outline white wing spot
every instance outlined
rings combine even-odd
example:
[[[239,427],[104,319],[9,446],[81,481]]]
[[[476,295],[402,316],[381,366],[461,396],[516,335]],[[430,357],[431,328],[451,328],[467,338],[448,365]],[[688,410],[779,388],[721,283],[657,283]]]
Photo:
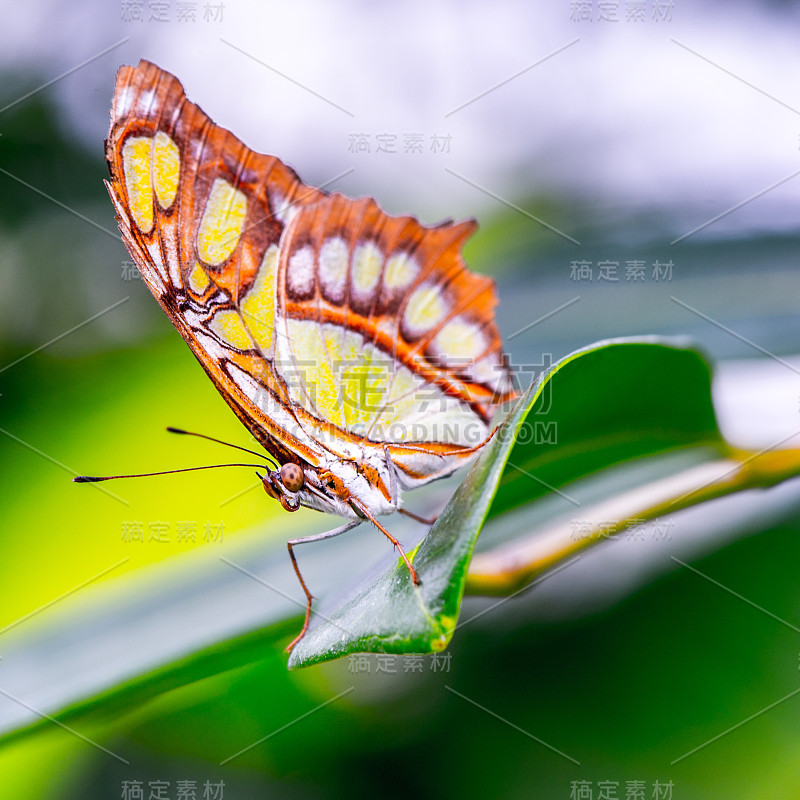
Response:
[[[400,252],[391,256],[387,261],[384,279],[384,284],[388,290],[403,289],[410,285],[419,271],[419,266],[416,260],[411,256],[404,252]]]
[[[138,99],[138,110],[143,116],[148,114],[155,95],[155,90],[149,90],[139,94]]]
[[[432,346],[435,353],[444,364],[455,366],[472,361],[483,353],[488,345],[487,337],[483,331],[473,323],[466,321],[460,317],[456,317],[444,325],[432,340]]]
[[[446,315],[448,306],[439,288],[429,284],[423,284],[413,291],[409,299],[404,312],[403,319],[404,324],[411,335],[419,335],[436,326]]]
[[[297,212],[298,208],[285,199],[281,194],[274,192],[271,196],[270,201],[272,212],[272,216],[285,226],[289,224]]]
[[[355,249],[353,258],[352,279],[352,284],[357,293],[363,296],[370,296],[377,286],[384,260],[383,252],[372,242],[365,242],[358,245]]]
[[[115,113],[117,117],[126,116],[130,111],[133,99],[133,90],[131,86],[126,86],[117,98]]]
[[[287,279],[290,291],[296,295],[302,296],[312,293],[314,282],[315,257],[312,247],[307,245],[296,251],[289,260],[287,275]]]
[[[323,290],[328,297],[335,300],[339,300],[343,297],[349,261],[349,250],[345,242],[339,237],[327,239],[321,247],[319,255],[319,274]]]

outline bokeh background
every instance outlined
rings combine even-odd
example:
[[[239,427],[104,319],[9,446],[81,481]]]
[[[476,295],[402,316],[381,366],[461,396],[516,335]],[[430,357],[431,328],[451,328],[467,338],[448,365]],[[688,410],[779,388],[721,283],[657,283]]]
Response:
[[[165,560],[216,559],[242,545],[275,547],[300,530],[325,529],[314,514],[282,515],[244,472],[222,471],[107,486],[110,493],[69,482],[73,474],[145,471],[208,463],[221,455],[209,445],[166,435],[171,424],[247,445],[249,439],[135,274],[118,236],[105,188],[103,148],[116,67],[146,58],[177,74],[192,100],[255,149],[280,156],[309,183],[355,196],[373,195],[389,213],[413,213],[426,223],[475,216],[482,226],[466,249],[471,266],[496,278],[501,300],[499,322],[520,375],[601,338],[654,333],[691,336],[716,363],[715,400],[724,434],[746,447],[790,446],[800,426],[800,347],[797,216],[800,193],[800,91],[798,87],[800,8],[792,2],[631,2],[369,3],[119,0],[63,4],[38,0],[4,8],[0,47],[0,656],[6,627],[88,584],[134,581]],[[179,781],[224,784],[224,797],[339,797],[379,790],[385,795],[598,798],[798,797],[800,546],[796,482],[675,517],[674,540],[587,559],[456,633],[445,668],[406,672],[402,662],[344,661],[289,674],[280,648],[258,662],[175,691],[91,730],[91,738],[128,755],[127,767],[57,725],[0,749],[4,796],[19,798],[120,798],[126,781],[141,781],[144,795],[181,797]],[[689,560],[719,585],[677,566],[670,555]],[[221,765],[234,751],[265,737],[246,757]],[[352,685],[347,696],[318,708]]]

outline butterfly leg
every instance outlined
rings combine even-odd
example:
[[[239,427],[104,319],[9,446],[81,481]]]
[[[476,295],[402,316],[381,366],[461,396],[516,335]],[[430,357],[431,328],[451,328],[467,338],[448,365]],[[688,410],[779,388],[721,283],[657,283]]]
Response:
[[[399,502],[397,483],[398,485],[397,468],[393,461],[388,447],[384,444],[383,449],[389,475],[389,492],[397,507]],[[399,507],[396,508],[398,512],[416,521],[430,526],[435,523],[437,517],[429,518],[425,518]]]
[[[398,512],[416,521],[430,526],[434,524],[439,516],[437,516],[430,518],[423,517],[405,509],[399,507]]]
[[[409,571],[413,582],[415,586],[419,586],[421,582],[416,571],[409,560],[400,542],[386,530],[363,504],[352,496],[348,501],[352,508],[361,516],[373,523],[389,540],[398,550]]]
[[[293,648],[304,636],[309,626],[313,598],[301,574],[293,549],[296,545],[329,539],[349,531],[361,524],[362,520],[359,519],[329,531],[309,536],[296,538],[287,542],[288,551],[296,574],[307,599],[305,618],[302,629],[287,647],[285,652],[290,652]]]

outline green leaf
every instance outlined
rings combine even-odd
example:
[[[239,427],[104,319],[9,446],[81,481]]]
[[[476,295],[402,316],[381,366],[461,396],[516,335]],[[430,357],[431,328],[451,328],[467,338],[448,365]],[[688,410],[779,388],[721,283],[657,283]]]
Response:
[[[551,368],[526,417],[527,435],[515,442],[509,459],[514,468],[506,471],[494,502],[493,515],[551,494],[551,486],[561,486],[613,464],[678,448],[707,446],[721,454],[727,450],[717,427],[711,396],[711,371],[704,357],[685,342],[650,339],[603,342],[566,357]]]
[[[711,403],[709,366],[697,352],[684,346],[649,339],[601,343],[570,355],[547,370],[516,403],[413,555],[423,585],[415,587],[400,559],[378,577],[370,575],[344,598],[328,599],[321,604],[308,632],[291,653],[290,666],[304,666],[360,651],[388,653],[436,652],[447,646],[456,625],[473,547],[494,500],[494,513],[539,499],[565,483],[624,460],[688,445],[710,445],[721,450],[724,446],[717,428]],[[514,468],[505,470],[509,457]]]
[[[423,584],[415,588],[403,563],[386,550],[386,540],[365,526],[340,540],[320,543],[301,555],[304,574],[312,587],[335,586],[317,603],[311,629],[292,654],[290,666],[304,666],[363,650],[394,653],[439,651],[447,645],[455,629],[464,592],[507,593],[535,572],[552,566],[575,550],[601,540],[600,534],[578,541],[569,538],[570,496],[586,510],[617,503],[619,531],[638,515],[647,518],[733,491],[774,483],[800,471],[798,453],[754,455],[731,450],[718,434],[711,403],[709,367],[702,357],[685,345],[652,339],[604,342],[571,355],[551,367],[515,405],[421,543],[410,552]],[[0,667],[0,734],[12,736],[48,723],[46,714],[69,726],[79,719],[98,723],[175,687],[260,660],[285,644],[298,625],[303,603],[283,545],[258,541],[227,546],[223,560],[203,552],[166,562],[148,571],[84,590],[3,634]],[[380,566],[357,579],[347,571],[384,553]],[[470,562],[481,527],[491,512],[492,520],[481,539],[482,551]],[[556,438],[544,434],[556,423]],[[391,531],[403,528],[397,519]]]

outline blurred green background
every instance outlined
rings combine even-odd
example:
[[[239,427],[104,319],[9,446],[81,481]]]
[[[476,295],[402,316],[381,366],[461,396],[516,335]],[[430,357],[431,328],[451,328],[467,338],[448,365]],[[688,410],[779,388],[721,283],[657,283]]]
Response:
[[[281,644],[252,665],[186,686],[106,722],[76,729],[131,762],[128,766],[55,724],[0,748],[4,797],[64,799],[122,797],[126,782],[141,782],[145,798],[162,781],[165,797],[179,797],[180,781],[224,785],[224,797],[349,797],[354,795],[579,798],[799,797],[800,619],[800,525],[795,483],[690,517],[693,537],[643,558],[635,543],[613,563],[598,557],[571,583],[566,569],[559,590],[546,594],[547,581],[460,630],[438,670],[426,655],[418,673],[404,659],[350,659],[289,673]],[[247,446],[249,435],[232,415],[139,280],[131,275],[104,188],[101,109],[110,101],[116,64],[158,55],[172,34],[200,46],[201,10],[194,28],[158,28],[150,21],[120,25],[124,4],[103,17],[110,43],[118,30],[132,41],[49,88],[38,88],[78,62],[49,57],[71,29],[48,33],[26,58],[19,54],[36,38],[17,27],[0,83],[0,441],[2,524],[0,531],[0,658],[6,629],[83,585],[138,580],[153,564],[203,550],[213,560],[243,545],[278,547],[299,531],[323,529],[327,521],[308,511],[289,516],[267,499],[248,470],[224,470],[97,486],[73,486],[72,475],[146,471],[210,463],[227,456],[212,445],[167,435],[164,426],[175,425]],[[520,128],[514,113],[531,98],[521,86],[491,149],[470,140],[471,158],[417,163],[404,179],[405,161],[361,169],[340,189],[351,194],[376,193],[392,212],[414,212],[416,195],[429,223],[450,212],[431,198],[425,170],[485,176],[499,200],[455,180],[456,211],[480,215],[481,228],[466,249],[471,267],[496,277],[501,303],[499,322],[524,385],[541,362],[605,337],[644,334],[688,334],[721,365],[717,401],[724,433],[757,450],[789,437],[797,427],[799,358],[796,203],[781,187],[678,243],[673,241],[795,169],[798,127],[791,118],[782,130],[788,163],[735,183],[760,156],[757,131],[735,160],[719,157],[719,184],[665,199],[658,186],[612,173],[607,193],[579,184],[580,165],[539,144],[520,160],[521,178],[506,166],[492,172],[504,125]],[[732,47],[752,18],[780,28],[780,19],[741,3],[718,31],[703,26],[721,6],[704,5],[704,17],[675,3],[676,27],[657,29],[648,15],[647,37],[689,36]],[[293,164],[309,182],[321,182],[338,170],[319,168],[312,131],[304,130]],[[771,103],[723,75],[744,94],[716,106],[732,126]],[[571,19],[571,4],[561,4],[553,48],[575,34],[598,41],[611,34]],[[392,41],[381,21],[353,2],[346,17],[379,42]],[[227,4],[226,28],[214,29],[214,44],[248,25],[249,6]],[[348,130],[408,130],[419,121],[361,116]],[[507,27],[555,14],[506,3],[498,13]],[[451,78],[445,70],[412,77],[426,101]],[[444,6],[426,24],[443,36],[458,23],[456,7]],[[311,2],[294,12],[311,26],[311,41],[323,49],[325,32],[312,22],[319,7]],[[520,69],[548,50],[539,40],[518,58]],[[292,132],[291,106],[283,106],[275,136]],[[198,97],[199,78],[189,95],[211,111],[216,88]],[[78,4],[70,25],[100,13],[89,4]],[[645,280],[626,280],[626,264],[644,263]],[[617,267],[618,282],[599,280],[600,262]],[[587,140],[601,160],[609,131]],[[687,561],[722,587],[676,565],[670,555]],[[478,598],[466,598],[465,617],[488,606]],[[538,167],[548,178],[546,188],[523,176]],[[593,277],[576,280],[575,263],[590,264]],[[653,99],[653,109],[678,113],[668,99]],[[267,736],[264,741],[225,765],[221,761]],[[783,4],[784,21],[796,21],[794,4]],[[456,82],[451,106],[470,92]],[[493,83],[489,74],[474,82],[475,93]],[[470,5],[468,16],[477,27],[481,12]],[[86,102],[84,130],[74,122]],[[346,168],[345,137],[336,146]],[[483,173],[473,161],[487,151]],[[578,246],[537,221],[567,233]],[[658,277],[654,263],[673,265]]]

